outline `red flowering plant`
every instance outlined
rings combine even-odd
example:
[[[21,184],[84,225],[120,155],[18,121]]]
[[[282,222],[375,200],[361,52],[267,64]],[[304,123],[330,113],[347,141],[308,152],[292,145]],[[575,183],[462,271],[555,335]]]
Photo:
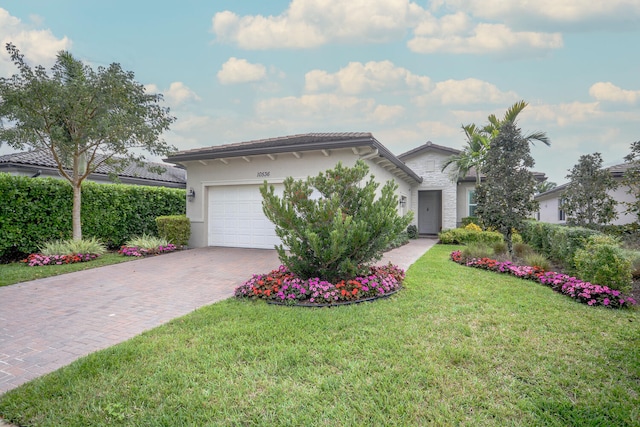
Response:
[[[620,308],[635,305],[636,301],[631,297],[625,296],[619,291],[608,287],[590,283],[567,275],[554,272],[547,272],[538,267],[515,265],[508,261],[503,262],[487,258],[473,258],[465,260],[460,251],[455,251],[450,254],[450,259],[459,264],[512,275],[522,278],[536,281],[578,301],[593,306],[600,305],[611,308]]]

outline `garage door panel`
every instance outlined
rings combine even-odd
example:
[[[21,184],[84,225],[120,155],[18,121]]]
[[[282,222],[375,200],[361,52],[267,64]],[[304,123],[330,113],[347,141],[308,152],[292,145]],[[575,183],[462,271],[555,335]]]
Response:
[[[209,187],[209,222],[208,241],[210,246],[244,247],[253,248],[267,248],[272,249],[274,245],[281,242],[275,233],[274,225],[267,219],[262,210],[262,198],[257,185]],[[276,193],[281,195],[283,191],[282,186],[276,186]]]

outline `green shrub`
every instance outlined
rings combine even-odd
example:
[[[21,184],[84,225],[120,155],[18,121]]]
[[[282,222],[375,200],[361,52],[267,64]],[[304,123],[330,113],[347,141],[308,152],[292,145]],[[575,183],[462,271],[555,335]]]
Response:
[[[475,224],[480,225],[479,219],[477,217],[473,216],[469,216],[461,219],[461,222],[460,227],[463,228],[470,224],[471,223]]]
[[[508,252],[508,248],[506,242],[502,241],[504,242],[498,242],[494,243],[492,247],[495,254],[498,256],[504,255]]]
[[[439,233],[440,242],[444,244],[459,244],[482,243],[490,244],[489,245],[503,241],[503,237],[500,233],[492,231],[482,231],[470,230],[463,228],[455,228],[457,229],[444,230]]]
[[[159,235],[175,245],[182,246],[187,246],[191,233],[191,224],[189,219],[184,215],[171,215],[169,216],[160,216],[155,219]]]
[[[41,253],[48,256],[59,255],[90,254],[103,255],[106,251],[106,246],[96,238],[88,238],[90,239],[75,240],[71,239],[67,240],[57,240],[46,243],[39,248]]]
[[[406,230],[409,239],[417,239],[418,237],[418,230],[416,225],[409,225],[407,228],[407,232]]]
[[[161,246],[166,246],[170,243],[167,239],[160,237],[152,236],[144,234],[141,236],[137,236],[130,239],[125,243],[126,246],[131,247],[136,247],[142,249],[155,249]]]
[[[543,255],[536,253],[532,251],[525,254],[522,258],[524,265],[530,266],[537,267],[545,271],[551,271],[552,265],[550,261]]]
[[[275,187],[266,183],[259,188],[263,199],[263,212],[275,225],[275,232],[282,241],[281,245],[276,246],[280,261],[301,279],[316,277],[331,282],[350,279],[366,271],[367,264],[379,259],[386,248],[412,221],[413,213],[401,216],[397,212],[398,200],[396,194],[397,184],[390,180],[378,191],[379,185],[369,173],[369,167],[359,159],[353,167],[345,167],[339,162],[335,168],[303,180],[295,180],[291,177],[285,178],[282,198],[275,194]],[[311,197],[315,191],[320,197]]]
[[[623,252],[628,259],[629,259],[631,263],[632,277],[636,278],[640,277],[640,251],[636,250],[630,250],[626,249],[628,250],[623,250]]]
[[[576,251],[574,262],[577,274],[580,279],[621,291],[626,292],[630,290],[632,277],[631,262],[622,249],[615,245],[606,243],[598,243],[599,237],[596,237],[589,240],[584,249],[580,249]]]
[[[521,243],[515,243],[513,246],[514,255],[519,258],[523,258],[528,255],[532,254],[534,251],[530,246],[525,243],[519,242]]]
[[[465,246],[461,253],[464,260],[478,259],[483,258],[492,258],[495,254],[491,246],[485,243],[472,243],[466,246]]]
[[[589,238],[593,236],[603,235],[598,231],[581,227],[572,227],[556,224],[552,224],[536,221],[526,221],[520,231],[524,241],[537,251],[554,261],[560,264],[569,272],[575,272],[574,258],[577,250],[584,248]]]
[[[32,179],[28,177],[20,177],[0,172],[0,226],[0,261],[5,262],[22,258],[31,253],[36,252],[42,243],[54,240],[66,240],[72,237],[71,213],[72,209],[72,187],[67,181],[50,178]],[[97,238],[111,248],[120,247],[126,240],[135,235],[157,233],[155,218],[160,215],[184,214],[186,207],[185,190],[171,188],[114,184],[100,184],[87,182],[82,185],[82,219],[84,236]]]

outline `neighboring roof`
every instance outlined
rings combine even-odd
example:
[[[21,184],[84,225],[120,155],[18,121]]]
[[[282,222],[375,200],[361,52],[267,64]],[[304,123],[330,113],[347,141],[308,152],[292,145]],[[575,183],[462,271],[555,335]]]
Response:
[[[413,155],[421,153],[425,151],[440,151],[452,155],[458,154],[462,151],[456,149],[435,144],[428,140],[426,143],[418,147],[406,152],[399,155],[398,158],[403,160]]]
[[[402,162],[368,132],[352,132],[350,133],[314,133],[302,134],[265,139],[180,151],[169,156],[166,160],[172,163],[178,163],[189,161],[215,159],[294,152],[326,150],[367,146],[371,147],[377,155],[387,161],[399,174],[421,183],[423,179]]]
[[[612,178],[621,178],[627,170],[633,166],[631,163],[624,163],[605,168],[610,171]],[[556,193],[560,193],[568,187],[569,183],[565,183],[545,192],[539,194],[534,197],[536,198],[540,198],[552,195]]]
[[[138,166],[134,161],[125,167],[124,170],[118,173],[118,177],[124,182],[129,181],[135,181],[142,184],[146,181],[151,181],[157,183],[166,183],[184,187],[186,184],[186,170],[174,166],[161,163],[145,162],[143,166]],[[12,167],[35,169],[40,169],[57,170],[57,165],[52,155],[47,151],[42,149],[31,151],[0,155],[0,170]],[[92,175],[97,175],[106,177],[115,170],[112,166],[101,164]],[[160,166],[166,169],[164,173],[160,174],[148,170],[146,166]],[[99,154],[100,158],[105,158]]]

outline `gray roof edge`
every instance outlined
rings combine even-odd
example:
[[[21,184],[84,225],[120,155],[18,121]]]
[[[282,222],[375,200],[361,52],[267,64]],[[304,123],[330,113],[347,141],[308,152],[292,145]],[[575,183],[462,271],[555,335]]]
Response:
[[[225,146],[216,146],[201,150],[181,152],[166,157],[163,161],[172,162],[178,162],[237,157],[256,155],[275,154],[290,152],[314,151],[325,149],[348,148],[360,145],[372,145],[374,140],[373,136],[366,136],[368,137],[344,138],[326,141],[316,141],[282,145],[265,146],[266,143],[272,143],[278,139],[276,138],[268,140],[252,141],[248,141],[246,146],[232,144],[223,149],[217,148]],[[289,137],[283,137],[282,139],[283,143]]]
[[[240,145],[236,146],[229,146],[228,149],[220,150],[213,149],[209,151],[186,152],[166,157],[163,161],[178,163],[188,161],[248,156],[255,155],[278,154],[290,152],[297,152],[327,150],[343,148],[348,148],[367,145],[378,150],[382,157],[386,158],[413,179],[420,183],[423,179],[412,170],[392,153],[370,133],[362,133],[355,137],[348,136],[327,141],[321,141],[303,142],[292,144],[269,146],[263,144],[275,142],[278,138],[257,141],[253,144],[245,146]],[[283,142],[290,137],[282,137]]]
[[[449,147],[447,147],[432,143],[431,141],[427,141],[426,143],[408,151],[397,156],[400,159],[402,159],[418,153],[428,149],[432,149],[447,152],[453,155],[461,152],[461,150],[456,149]]]

